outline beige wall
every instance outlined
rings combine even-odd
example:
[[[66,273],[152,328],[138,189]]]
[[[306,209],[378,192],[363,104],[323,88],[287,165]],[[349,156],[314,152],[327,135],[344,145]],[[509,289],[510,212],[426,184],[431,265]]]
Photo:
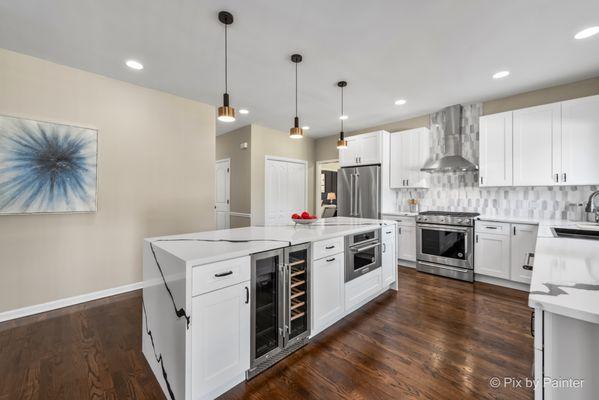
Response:
[[[599,77],[597,77],[567,84],[541,89],[483,102],[483,114],[485,115],[538,105],[545,104],[577,98],[599,94]],[[429,114],[388,124],[375,126],[349,133],[348,136],[378,130],[385,130],[392,132],[415,128],[425,126],[429,127]],[[338,159],[338,153],[336,148],[337,134],[325,137],[316,140],[316,161]]]
[[[244,213],[250,213],[251,207],[251,173],[250,169],[251,161],[251,126],[248,125],[225,134],[217,136],[216,141],[216,160],[230,158],[231,162],[230,171],[230,211]],[[240,145],[245,142],[249,143],[247,149],[241,149]]]
[[[315,143],[314,139],[305,137],[300,140],[290,139],[287,133],[257,125],[252,125],[251,177],[251,193],[252,225],[259,225],[264,224],[264,212],[265,202],[264,198],[265,184],[265,156],[269,155],[304,160],[308,161],[308,201],[307,208],[310,213],[314,212]]]
[[[0,114],[93,127],[98,129],[98,212],[89,214],[0,216],[0,312],[141,281],[142,238],[157,235],[213,229],[215,129],[214,107],[0,49]]]

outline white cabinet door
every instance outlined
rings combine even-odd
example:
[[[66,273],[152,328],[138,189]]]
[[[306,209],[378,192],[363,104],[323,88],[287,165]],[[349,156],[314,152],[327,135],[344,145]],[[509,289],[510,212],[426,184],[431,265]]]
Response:
[[[382,135],[378,132],[373,132],[375,133],[370,133],[359,136],[360,146],[360,152],[358,155],[358,161],[360,165],[376,164],[380,164],[382,161],[382,153],[381,149],[382,145]]]
[[[397,244],[398,242],[397,255],[398,259],[410,261],[416,261],[416,228],[411,226],[398,226],[398,237]]]
[[[507,112],[480,117],[480,140],[479,144],[480,156],[480,186],[487,186],[496,187],[513,185],[512,168],[512,112]]]
[[[599,184],[599,158],[596,152],[599,147],[599,95],[562,102],[562,162],[561,173],[559,177],[561,184],[570,185],[594,185]]]
[[[312,268],[312,294],[313,320],[312,333],[313,335],[318,333],[340,319],[344,313],[345,288],[344,275],[344,253],[337,254],[314,261]]]
[[[383,287],[386,287],[395,281],[396,279],[397,260],[395,252],[395,226],[384,226],[381,228],[382,236],[382,275]]]
[[[475,233],[475,253],[474,258],[475,264],[474,273],[481,274],[506,279],[510,279],[510,235],[504,235],[481,233]]]
[[[526,263],[532,263],[533,258],[529,255],[535,251],[536,242],[538,227],[537,225],[517,224],[512,224],[511,241],[511,280],[526,283],[530,283],[531,279],[532,271],[523,268],[524,265],[529,265]]]
[[[250,297],[249,293],[250,281],[241,283],[192,298],[192,372],[192,399],[200,399],[206,397],[216,397],[231,386],[237,376],[242,376],[250,366]]]
[[[378,268],[350,281],[345,284],[345,312],[351,312],[369,301],[380,293],[382,286],[382,273],[381,268]]]
[[[354,136],[350,137],[346,137],[347,144],[347,148],[339,150],[339,162],[341,167],[354,166],[358,164],[358,154],[360,153],[360,149],[361,143],[358,136]]]
[[[426,128],[419,128],[410,130],[398,132],[391,134],[391,151],[390,155],[391,181],[391,188],[423,188],[428,187],[427,174],[420,171],[430,157],[430,145],[429,130]]]
[[[406,155],[405,146],[406,148],[405,134],[398,132],[390,135],[390,188],[400,188],[405,187],[406,175]]]
[[[556,103],[513,111],[513,180],[514,186],[549,186],[557,184],[561,166],[561,152],[559,144],[561,140],[561,103]]]

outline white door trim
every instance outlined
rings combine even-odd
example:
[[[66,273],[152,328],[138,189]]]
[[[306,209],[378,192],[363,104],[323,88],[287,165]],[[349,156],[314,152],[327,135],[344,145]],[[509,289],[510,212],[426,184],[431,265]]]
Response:
[[[268,184],[269,180],[267,175],[269,172],[266,167],[267,161],[280,161],[301,164],[304,166],[305,172],[305,190],[304,209],[307,209],[308,203],[309,192],[308,181],[308,161],[304,160],[284,157],[265,155],[264,167],[265,172],[264,179],[265,177],[264,192],[264,224],[266,224],[269,213],[268,206]]]
[[[321,160],[316,162],[315,175],[315,202],[315,206],[314,210],[315,214],[319,211],[321,206],[320,201],[321,203],[320,194],[320,184],[321,164],[333,163],[335,162],[339,163],[339,159],[330,159],[328,160]],[[316,215],[319,217],[321,215]]]

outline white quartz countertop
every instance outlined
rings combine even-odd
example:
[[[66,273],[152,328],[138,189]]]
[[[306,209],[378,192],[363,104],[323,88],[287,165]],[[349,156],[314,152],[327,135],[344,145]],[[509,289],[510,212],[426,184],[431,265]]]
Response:
[[[562,220],[555,220],[534,218],[522,217],[512,217],[481,215],[476,219],[483,221],[503,222],[508,223],[516,223],[537,225],[550,226],[574,226],[578,223],[571,221],[560,219]]]
[[[543,310],[594,323],[599,323],[599,241],[593,240],[547,237],[539,237],[537,241],[529,299],[529,307],[540,306]]]
[[[297,244],[310,242],[348,235],[377,228],[383,225],[395,224],[391,221],[343,217],[320,219],[311,225],[296,225],[291,222],[287,225],[279,226],[254,226],[242,228],[220,230],[150,238],[145,239],[155,247],[167,252],[187,263],[195,266],[271,250]]]
[[[388,215],[389,216],[409,217],[415,217],[419,214],[415,212],[404,212],[390,211],[388,212],[382,212],[381,214],[384,216]]]

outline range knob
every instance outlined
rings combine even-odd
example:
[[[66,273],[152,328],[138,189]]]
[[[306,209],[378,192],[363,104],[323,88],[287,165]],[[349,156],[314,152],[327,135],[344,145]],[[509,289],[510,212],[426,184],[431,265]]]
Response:
[[[464,219],[463,222],[465,224],[470,224],[471,220],[470,222],[470,219]]]
[[[457,218],[459,219],[456,219],[456,223],[462,223],[463,220],[461,218]]]

